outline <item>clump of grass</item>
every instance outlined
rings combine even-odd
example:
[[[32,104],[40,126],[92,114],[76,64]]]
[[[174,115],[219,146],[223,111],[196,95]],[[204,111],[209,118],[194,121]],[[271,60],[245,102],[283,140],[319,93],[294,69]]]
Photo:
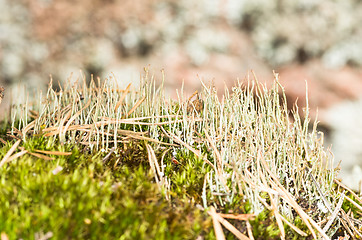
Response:
[[[346,195],[335,186],[336,171],[332,167],[332,157],[323,147],[323,134],[317,132],[317,121],[310,127],[307,104],[304,117],[299,116],[297,107],[292,111],[288,110],[283,88],[276,75],[274,84],[270,89],[259,83],[256,79],[239,82],[219,100],[215,87],[203,85],[203,91],[190,97],[179,94],[177,100],[165,99],[162,87],[156,88],[154,79],[146,71],[140,90],[120,89],[111,77],[102,83],[92,81],[88,87],[84,81],[66,85],[58,91],[53,91],[51,82],[47,95],[31,108],[26,106],[13,112],[11,136],[27,144],[31,135],[49,139],[55,144],[78,146],[82,151],[103,155],[102,163],[116,174],[125,166],[135,169],[140,166],[147,167],[153,174],[152,180],[168,202],[174,204],[182,198],[206,210],[213,219],[216,237],[220,239],[224,236],[220,223],[239,239],[254,238],[321,238],[331,238],[341,227],[350,235],[360,235],[360,223],[351,215],[347,215],[341,205]],[[1,164],[13,161],[17,156],[29,154],[29,147],[24,150],[14,145],[8,152]],[[358,211],[361,201],[354,201],[354,211]],[[35,157],[41,157],[50,152],[38,152]],[[15,154],[17,148],[22,151]]]

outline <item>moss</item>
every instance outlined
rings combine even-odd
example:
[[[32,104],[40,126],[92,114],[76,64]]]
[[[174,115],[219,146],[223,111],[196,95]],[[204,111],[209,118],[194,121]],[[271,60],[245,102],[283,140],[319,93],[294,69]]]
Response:
[[[193,239],[201,235],[208,236],[212,240],[211,222],[205,214],[186,201],[178,200],[171,204],[161,194],[156,184],[152,182],[152,176],[148,169],[141,165],[137,167],[124,165],[112,170],[102,164],[100,155],[96,156],[81,154],[77,146],[65,145],[60,145],[50,139],[38,138],[33,138],[24,143],[24,147],[29,150],[34,149],[72,151],[72,156],[57,156],[50,162],[27,155],[17,159],[0,169],[0,229],[7,234],[10,239],[20,238],[33,239],[35,234],[51,232],[56,239],[97,239],[101,236],[106,239]],[[64,169],[55,175],[51,172],[59,165]],[[6,152],[9,145],[1,148],[2,153]]]

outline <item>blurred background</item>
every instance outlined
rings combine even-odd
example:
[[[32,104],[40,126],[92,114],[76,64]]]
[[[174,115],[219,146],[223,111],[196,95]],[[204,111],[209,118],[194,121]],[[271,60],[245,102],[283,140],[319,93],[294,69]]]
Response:
[[[91,74],[102,79],[114,74],[122,87],[131,82],[137,86],[144,67],[150,66],[150,71],[159,81],[163,77],[160,70],[164,69],[166,90],[171,95],[184,84],[186,94],[201,88],[199,78],[214,83],[221,93],[225,86],[231,87],[237,78],[243,79],[253,70],[260,81],[270,83],[273,79],[273,70],[279,73],[290,103],[294,103],[298,99],[298,105],[302,107],[305,103],[305,81],[308,82],[309,96],[312,118],[317,115],[328,141],[327,146],[331,145],[336,164],[342,159],[340,178],[351,187],[357,190],[362,179],[362,29],[362,2],[358,0],[302,0],[298,1],[276,0],[198,0],[92,0],[0,0],[0,85],[6,88],[5,96],[0,108],[0,118],[5,117],[5,112],[11,103],[34,97],[37,90],[46,90],[50,74],[55,82],[64,82],[69,78],[74,81],[81,76],[80,69],[88,80]],[[30,91],[28,95],[24,94],[24,89]]]

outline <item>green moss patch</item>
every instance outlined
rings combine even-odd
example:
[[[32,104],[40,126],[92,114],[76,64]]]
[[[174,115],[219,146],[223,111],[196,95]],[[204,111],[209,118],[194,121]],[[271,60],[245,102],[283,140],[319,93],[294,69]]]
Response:
[[[205,236],[210,235],[211,223],[206,214],[197,209],[194,205],[186,201],[178,200],[170,203],[163,197],[158,187],[153,181],[152,175],[148,168],[142,165],[130,167],[124,165],[112,170],[103,165],[101,156],[96,156],[80,153],[79,149],[70,145],[63,145],[63,151],[73,151],[71,156],[55,156],[54,160],[48,161],[30,156],[24,156],[13,161],[0,169],[0,229],[11,239],[32,239],[38,234],[51,232],[56,239],[97,239],[101,237],[107,239],[194,239],[198,236]],[[28,139],[28,141],[24,146],[31,148],[31,146],[43,147],[48,146],[47,150],[58,149],[57,144],[43,139]],[[1,148],[2,157],[9,146]],[[56,169],[62,169],[58,173]]]

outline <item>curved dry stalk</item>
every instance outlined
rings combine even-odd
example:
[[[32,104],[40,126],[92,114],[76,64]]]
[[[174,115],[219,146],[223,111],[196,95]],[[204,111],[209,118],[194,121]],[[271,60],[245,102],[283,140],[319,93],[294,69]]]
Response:
[[[13,144],[13,145],[5,155],[1,161],[0,163],[0,167],[2,167],[5,163],[9,161],[9,159],[12,154],[17,148],[19,145],[21,141],[22,140],[18,140],[18,141]]]
[[[225,239],[225,237],[221,227],[220,223],[227,229],[231,232],[240,240],[251,240],[247,236],[243,234],[225,219],[218,213],[216,211],[214,207],[212,205],[207,213],[213,218],[214,228],[215,234],[217,239]]]

